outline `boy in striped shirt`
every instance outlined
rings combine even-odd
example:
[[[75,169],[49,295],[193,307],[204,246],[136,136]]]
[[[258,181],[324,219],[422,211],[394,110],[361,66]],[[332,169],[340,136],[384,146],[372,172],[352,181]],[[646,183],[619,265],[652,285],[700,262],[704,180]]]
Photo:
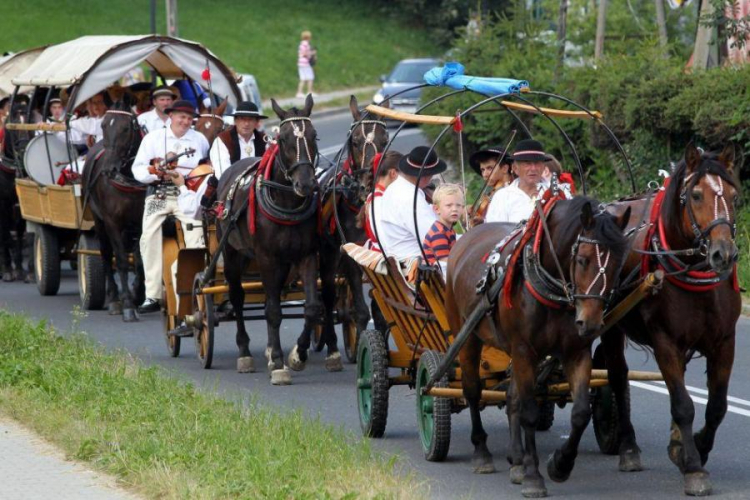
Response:
[[[455,184],[442,184],[436,190],[433,196],[433,209],[437,216],[437,220],[429,230],[424,240],[423,245],[428,264],[433,265],[439,263],[444,275],[448,256],[452,247],[456,240],[456,234],[452,227],[463,216],[465,207],[464,196],[461,187]]]

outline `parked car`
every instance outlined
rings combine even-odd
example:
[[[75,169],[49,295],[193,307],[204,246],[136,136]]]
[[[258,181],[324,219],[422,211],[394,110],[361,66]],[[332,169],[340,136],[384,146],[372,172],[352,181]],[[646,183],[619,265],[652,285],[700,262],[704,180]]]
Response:
[[[393,96],[399,92],[422,83],[424,73],[438,65],[439,60],[431,58],[423,58],[419,59],[406,59],[398,62],[390,74],[381,76],[382,87],[377,91],[373,97],[374,104],[381,104],[389,96]],[[408,91],[395,97],[387,102],[388,107],[395,110],[412,113],[416,111],[421,94],[421,88]]]

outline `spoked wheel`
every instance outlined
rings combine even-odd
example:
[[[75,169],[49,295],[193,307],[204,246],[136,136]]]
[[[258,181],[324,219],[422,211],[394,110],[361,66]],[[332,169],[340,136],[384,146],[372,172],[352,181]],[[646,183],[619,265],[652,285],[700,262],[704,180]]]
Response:
[[[34,271],[37,284],[40,295],[45,296],[56,295],[59,289],[61,272],[60,265],[60,251],[57,233],[50,227],[41,225],[36,228],[34,243]]]
[[[212,363],[214,343],[214,331],[216,324],[216,312],[214,308],[213,295],[200,293],[202,285],[203,273],[198,273],[195,278],[193,289],[193,314],[199,315],[200,321],[196,326],[194,335],[195,339],[196,353],[199,361],[204,369],[210,369]]]
[[[79,286],[79,293],[83,310],[98,310],[103,308],[106,297],[106,284],[104,264],[101,256],[77,253],[77,267]],[[99,243],[94,235],[82,234],[77,245],[79,250],[99,250]]]
[[[353,296],[348,286],[345,286],[346,293],[339,294],[344,298],[345,303],[340,305],[339,311],[343,312],[342,323],[342,333],[347,360],[351,363],[356,363],[357,359],[358,344],[359,340],[359,335],[356,322],[352,319],[353,301]]]
[[[181,339],[179,336],[171,336],[167,333],[177,327],[177,317],[169,314],[167,308],[167,301],[166,290],[163,290],[162,301],[163,307],[162,311],[164,320],[164,331],[167,348],[171,357],[178,357],[180,353]]]
[[[366,330],[363,334],[358,347],[357,368],[357,396],[360,424],[365,437],[378,438],[383,437],[387,422],[389,389],[388,369],[389,361],[387,348],[382,334],[375,330]]]
[[[439,462],[445,459],[449,451],[451,432],[451,399],[426,395],[422,395],[422,390],[436,372],[443,358],[442,354],[429,350],[421,354],[417,370],[416,393],[416,409],[421,441],[425,458],[429,461]],[[435,387],[448,387],[447,377],[443,376],[435,385]]]
[[[592,417],[595,436],[598,445],[602,453],[610,455],[618,455],[620,446],[619,427],[619,418],[617,405],[614,393],[609,385],[605,385],[591,390]],[[600,344],[596,349],[593,360],[593,367],[597,369],[606,369],[602,347]],[[629,402],[630,395],[629,386],[626,389],[625,398]]]

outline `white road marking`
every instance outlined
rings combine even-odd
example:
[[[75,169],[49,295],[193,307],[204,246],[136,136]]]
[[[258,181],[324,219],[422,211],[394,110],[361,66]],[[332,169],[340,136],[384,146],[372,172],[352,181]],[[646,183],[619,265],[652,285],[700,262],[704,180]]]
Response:
[[[640,388],[665,395],[669,395],[669,392],[666,387],[662,387],[642,382],[634,381],[630,381],[631,386]],[[733,413],[750,417],[750,410],[748,410],[730,405],[728,405],[727,411]],[[707,399],[702,397],[696,396],[691,394],[690,397],[696,403],[706,405],[707,403]]]
[[[729,402],[741,405],[750,407],[750,401],[730,396],[726,397]],[[709,394],[709,390],[698,388],[691,386],[686,386],[686,390],[707,396]],[[654,383],[666,386],[665,382],[654,382]]]

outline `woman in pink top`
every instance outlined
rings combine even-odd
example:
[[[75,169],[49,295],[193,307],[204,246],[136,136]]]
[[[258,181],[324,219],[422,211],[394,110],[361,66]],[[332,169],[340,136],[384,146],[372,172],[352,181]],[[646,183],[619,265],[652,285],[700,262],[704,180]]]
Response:
[[[298,50],[298,62],[297,60],[299,79],[300,79],[296,96],[298,98],[304,98],[303,89],[304,83],[307,82],[308,93],[313,94],[313,89],[314,71],[311,62],[311,58],[315,58],[316,52],[310,45],[311,31],[303,31],[301,34],[301,41]]]

